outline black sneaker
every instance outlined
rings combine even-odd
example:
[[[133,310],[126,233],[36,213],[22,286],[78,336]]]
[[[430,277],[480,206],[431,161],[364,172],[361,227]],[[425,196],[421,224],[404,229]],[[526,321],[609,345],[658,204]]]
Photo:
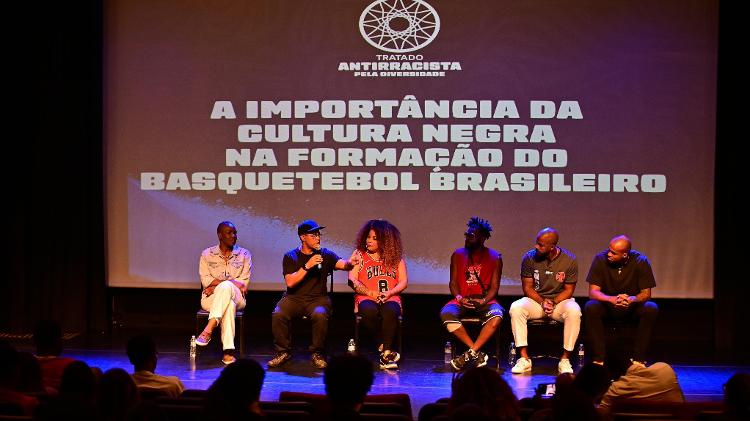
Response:
[[[323,355],[319,353],[313,353],[311,357],[311,364],[316,368],[321,370],[326,368],[327,367],[327,363]]]
[[[474,356],[474,361],[477,367],[482,367],[487,365],[488,359],[489,359],[487,354],[481,351],[477,351]]]
[[[471,350],[467,350],[467,351],[458,356],[451,360],[451,365],[456,371],[460,371],[471,366],[474,360],[474,356],[472,354]]]
[[[379,369],[397,369],[399,368],[397,363],[400,359],[400,353],[392,351],[386,354],[385,352],[381,353],[380,360]]]
[[[285,352],[278,352],[274,358],[270,360],[267,364],[268,368],[273,368],[278,367],[284,364],[289,361],[292,357],[291,353]]]

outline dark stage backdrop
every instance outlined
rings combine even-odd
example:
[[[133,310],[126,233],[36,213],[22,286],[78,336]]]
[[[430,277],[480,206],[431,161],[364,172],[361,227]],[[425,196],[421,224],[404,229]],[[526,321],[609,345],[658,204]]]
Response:
[[[348,257],[357,228],[368,218],[386,218],[399,227],[404,237],[411,293],[446,293],[450,251],[462,244],[466,220],[475,214],[489,220],[495,229],[488,245],[501,251],[506,259],[500,294],[519,294],[519,259],[533,244],[536,231],[550,225],[561,231],[561,245],[578,255],[583,279],[593,256],[616,234],[627,233],[654,264],[658,286],[656,297],[712,298],[713,294],[714,170],[718,5],[716,1],[638,1],[618,3],[587,0],[506,2],[475,0],[457,2],[405,0],[355,1],[270,0],[203,2],[106,1],[104,16],[104,115],[108,281],[110,286],[196,288],[198,253],[215,242],[216,223],[229,218],[239,227],[239,243],[254,254],[252,289],[281,289],[281,255],[299,243],[294,228],[301,219],[312,218],[327,227],[323,244]],[[337,290],[346,290],[343,274],[338,275]]]

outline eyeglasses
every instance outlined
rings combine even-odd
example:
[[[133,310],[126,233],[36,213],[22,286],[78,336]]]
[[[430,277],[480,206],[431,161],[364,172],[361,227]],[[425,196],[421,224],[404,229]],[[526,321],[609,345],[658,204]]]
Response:
[[[313,233],[308,233],[307,235],[314,237],[320,237],[323,235],[319,232],[315,232]]]

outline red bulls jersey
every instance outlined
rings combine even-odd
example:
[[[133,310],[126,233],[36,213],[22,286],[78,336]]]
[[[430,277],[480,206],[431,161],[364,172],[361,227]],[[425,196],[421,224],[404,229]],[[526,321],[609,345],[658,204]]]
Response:
[[[398,273],[397,268],[392,268],[384,269],[382,261],[373,259],[368,253],[359,252],[361,260],[358,270],[358,280],[370,290],[375,291],[383,292],[394,288],[398,282]],[[364,300],[376,301],[367,295],[355,294],[355,312],[357,311],[359,303]],[[393,301],[401,305],[401,299],[399,295],[389,297],[388,301]]]

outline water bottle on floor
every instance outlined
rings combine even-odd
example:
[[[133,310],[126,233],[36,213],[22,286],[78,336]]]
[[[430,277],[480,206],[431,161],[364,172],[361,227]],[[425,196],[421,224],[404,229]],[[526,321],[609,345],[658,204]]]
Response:
[[[577,355],[577,364],[578,368],[580,368],[584,365],[585,355],[584,347],[583,343],[580,343],[578,348]]]
[[[197,367],[196,360],[195,358],[189,358],[189,363],[188,378],[192,380],[196,380],[196,371]]]
[[[352,354],[354,354],[356,351],[356,344],[354,340],[355,339],[350,339],[347,346],[347,353]]]
[[[196,339],[195,335],[192,335],[189,344],[189,358],[191,359],[195,359],[197,354],[196,349]]]
[[[509,367],[513,367],[516,361],[516,350],[515,343],[511,342],[509,346],[508,359],[508,365]]]
[[[452,357],[453,359],[452,349],[452,345],[450,341],[445,342],[444,351],[444,362],[446,365],[451,363]]]

